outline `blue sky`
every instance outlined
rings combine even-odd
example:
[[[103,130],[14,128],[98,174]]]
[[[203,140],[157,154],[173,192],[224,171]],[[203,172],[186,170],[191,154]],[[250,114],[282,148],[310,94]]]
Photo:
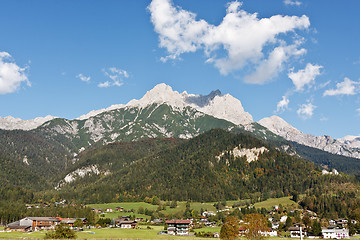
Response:
[[[229,1],[217,0],[90,1],[36,1],[0,0],[0,117],[12,116],[27,119],[49,115],[73,119],[92,110],[108,107],[113,104],[126,103],[132,99],[141,97],[156,84],[164,82],[177,91],[206,95],[212,90],[220,89],[222,93],[228,93],[241,100],[244,107],[256,120],[276,114],[303,132],[318,135],[328,135],[338,138],[347,135],[360,135],[359,123],[360,119],[360,13],[360,1],[350,0],[344,4],[339,1],[281,0],[276,1],[260,0]]]

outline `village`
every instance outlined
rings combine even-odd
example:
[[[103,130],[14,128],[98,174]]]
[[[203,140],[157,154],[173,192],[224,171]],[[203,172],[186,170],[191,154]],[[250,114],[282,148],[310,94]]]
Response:
[[[101,218],[104,224],[89,225],[86,218],[36,217],[29,216],[8,224],[5,228],[3,232],[33,232],[54,230],[59,225],[65,226],[79,232],[86,231],[91,233],[92,229],[106,228],[117,229],[140,229],[140,226],[151,228],[151,226],[163,226],[163,230],[159,231],[157,235],[182,236],[192,236],[220,238],[220,231],[211,231],[211,229],[218,230],[222,223],[216,221],[212,221],[219,213],[228,215],[231,214],[230,209],[226,208],[215,211],[203,211],[200,217],[196,218],[176,219],[166,219],[160,218],[150,219],[146,219],[129,215],[125,216],[119,216],[113,219]],[[273,237],[302,238],[316,239],[320,238],[327,239],[350,239],[349,226],[357,224],[357,221],[344,219],[329,219],[326,226],[322,226],[319,233],[314,234],[314,226],[310,223],[320,220],[313,211],[298,209],[291,210],[293,215],[295,212],[304,221],[297,223],[293,223],[286,213],[279,215],[280,206],[274,206],[272,210],[268,211],[266,214],[268,228],[260,234],[265,237]],[[122,207],[101,209],[93,208],[92,210],[101,216],[111,213],[126,213],[126,210]],[[245,236],[247,231],[247,223],[240,219],[238,227],[238,236]],[[325,225],[323,220],[322,225]]]

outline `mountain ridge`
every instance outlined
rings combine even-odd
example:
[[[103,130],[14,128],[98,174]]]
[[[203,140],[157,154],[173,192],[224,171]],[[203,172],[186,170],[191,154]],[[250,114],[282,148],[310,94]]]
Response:
[[[292,126],[284,120],[278,116],[275,115],[273,116],[261,119],[258,123],[271,131],[276,134],[290,141],[296,142],[303,145],[319,149],[335,154],[342,155],[355,158],[360,158],[360,138],[353,136],[347,137],[337,140],[329,136],[316,136],[309,134],[305,134],[300,131]]]

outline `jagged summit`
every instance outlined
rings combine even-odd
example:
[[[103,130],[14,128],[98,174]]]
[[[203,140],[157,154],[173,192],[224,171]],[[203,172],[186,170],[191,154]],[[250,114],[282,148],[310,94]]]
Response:
[[[2,118],[0,116],[0,129],[9,130],[14,130],[18,129],[23,130],[31,130],[36,128],[44,123],[53,119],[57,118],[49,115],[45,117],[38,117],[34,119],[27,120],[23,120],[19,118],[15,118],[11,116],[6,116],[8,117]]]
[[[77,118],[77,120],[85,120],[102,113],[117,109],[136,107],[139,108],[145,108],[150,105],[155,103],[158,104],[166,104],[171,106],[175,109],[181,110],[187,107],[193,108],[199,111],[217,118],[226,120],[238,125],[246,125],[253,122],[252,116],[247,112],[245,112],[240,101],[228,94],[222,95],[220,90],[216,90],[205,96],[201,95],[189,94],[185,91],[181,93],[173,90],[172,87],[164,83],[160,83],[150,90],[139,100],[134,99],[125,104],[121,104],[113,105],[105,109],[93,110],[88,113]],[[0,129],[5,129],[9,130],[16,129],[30,130],[36,128],[45,122],[54,118],[55,117],[47,116],[49,117],[30,120],[10,119],[11,117],[0,119]]]
[[[198,105],[200,107],[204,107],[209,104],[211,100],[212,100],[217,96],[222,96],[221,91],[217,89],[218,90],[213,91],[209,94],[204,96],[202,95],[188,95],[185,100],[187,103],[192,104]]]
[[[305,134],[295,128],[281,118],[277,116],[273,116],[271,117],[264,118],[257,122],[263,126],[267,128],[272,132],[290,141],[296,142],[300,144],[312,147],[319,149],[335,154],[347,156],[349,157],[360,158],[360,152],[352,149],[356,148],[360,148],[360,138],[354,137],[346,137],[342,139],[336,140],[329,136],[316,136],[309,134]]]
[[[264,118],[257,122],[261,125],[267,128],[271,131],[276,134],[284,137],[285,136],[288,134],[302,134],[302,132],[292,126],[279,116],[273,115],[274,116]]]

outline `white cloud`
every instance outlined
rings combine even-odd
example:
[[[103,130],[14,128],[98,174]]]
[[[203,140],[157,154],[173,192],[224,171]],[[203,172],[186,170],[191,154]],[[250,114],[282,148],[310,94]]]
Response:
[[[297,72],[295,72],[291,71],[288,75],[288,76],[292,81],[295,86],[296,90],[297,91],[301,91],[303,90],[305,86],[307,86],[311,87],[314,83],[317,76],[320,75],[320,69],[324,67],[319,65],[314,65],[310,63],[308,63],[305,68],[306,69],[302,69]]]
[[[359,88],[358,86],[360,83],[360,82],[356,82],[351,80],[348,78],[344,78],[344,81],[336,84],[336,89],[330,89],[325,91],[323,95],[324,96],[346,95],[354,95],[358,93],[359,92]]]
[[[32,85],[30,83],[26,74],[27,67],[23,68],[19,67],[13,60],[10,54],[6,52],[0,52],[0,94],[6,94],[14,92],[18,89],[19,89],[22,83],[26,83],[28,87]]]
[[[80,79],[80,80],[85,82],[89,82],[91,78],[90,77],[89,75],[88,77],[84,75],[81,73],[76,76],[76,77]]]
[[[287,97],[288,96],[284,96],[283,95],[282,100],[279,101],[277,105],[277,112],[281,112],[285,111],[286,108],[287,110],[288,106],[288,105],[290,101]]]
[[[247,66],[255,67],[258,70],[247,78],[248,82],[261,84],[268,80],[281,70],[281,65],[299,50],[293,52],[285,50],[289,47],[285,41],[280,38],[285,33],[293,32],[297,29],[305,29],[309,27],[310,23],[308,17],[304,15],[300,17],[296,16],[286,16],[276,15],[269,18],[258,18],[257,13],[252,14],[241,9],[241,3],[236,1],[228,4],[226,14],[221,23],[217,26],[208,23],[204,20],[196,20],[196,14],[173,6],[171,0],[153,0],[148,8],[151,14],[151,20],[154,26],[155,31],[159,34],[159,47],[164,48],[168,51],[169,55],[160,59],[164,61],[171,59],[177,59],[181,54],[203,50],[208,58],[207,62],[213,64],[224,75],[240,70]],[[222,52],[226,52],[224,57],[220,57],[216,54]],[[296,46],[299,44],[291,44],[290,45]]]
[[[283,1],[285,5],[289,5],[293,6],[296,5],[294,6],[299,6],[303,3],[299,1],[289,0],[285,0]]]
[[[303,103],[297,111],[297,113],[301,118],[306,119],[311,118],[316,107],[316,106],[309,102],[310,103],[304,104]]]
[[[116,86],[120,87],[121,86],[124,84],[123,80],[124,78],[128,78],[130,77],[129,73],[125,70],[114,68],[116,67],[110,67],[112,68],[104,69],[103,70],[105,76],[109,77],[111,81],[107,81],[98,84],[98,87],[107,87]]]
[[[328,121],[328,118],[326,117],[322,117],[321,116],[320,121],[325,122],[323,121]]]
[[[292,55],[302,55],[307,51],[304,49],[297,49],[297,45],[291,45],[283,47],[281,46],[275,48],[269,55],[269,58],[260,62],[253,73],[245,77],[245,82],[250,83],[254,83],[261,84],[276,76],[283,68],[283,63],[287,61]]]
[[[105,88],[110,87],[110,82],[108,81],[101,83],[98,84],[98,87]]]

